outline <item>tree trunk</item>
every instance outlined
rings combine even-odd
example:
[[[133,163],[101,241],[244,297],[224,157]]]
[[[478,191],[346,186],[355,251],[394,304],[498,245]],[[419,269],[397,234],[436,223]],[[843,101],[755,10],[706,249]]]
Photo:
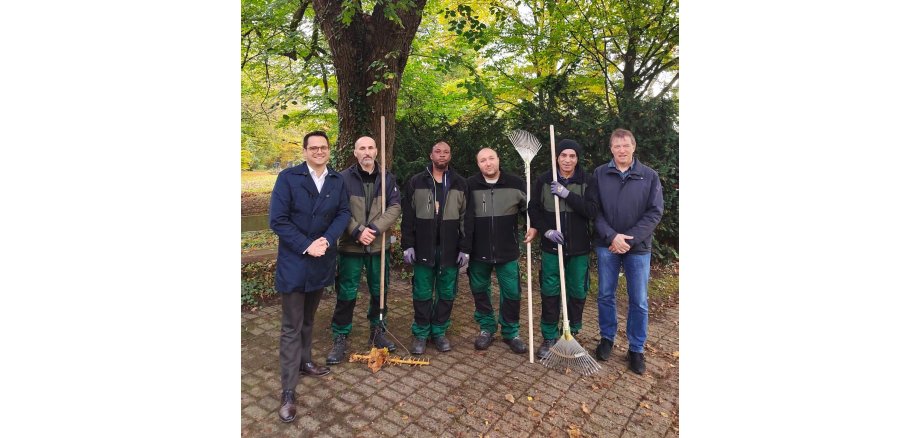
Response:
[[[360,5],[348,26],[341,22],[342,2],[326,0],[314,0],[313,4],[317,24],[328,41],[338,84],[338,96],[337,109],[339,125],[338,142],[333,146],[341,169],[356,162],[352,152],[355,140],[361,136],[368,135],[380,142],[380,116],[386,117],[386,158],[387,168],[391,168],[395,138],[395,114],[397,97],[412,42],[419,26],[426,0],[416,0],[412,8],[396,12],[403,25],[384,17],[384,7],[378,3],[370,15],[360,12]],[[383,83],[385,87],[372,91],[375,84]]]

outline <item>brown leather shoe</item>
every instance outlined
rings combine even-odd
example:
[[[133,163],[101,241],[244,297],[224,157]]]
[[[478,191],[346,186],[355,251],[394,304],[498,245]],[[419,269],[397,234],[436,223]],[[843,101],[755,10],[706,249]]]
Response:
[[[329,373],[330,371],[329,367],[317,365],[311,362],[307,362],[302,365],[299,372],[303,375],[307,375],[316,377],[323,376]]]
[[[293,421],[296,415],[296,406],[294,390],[284,390],[282,393],[282,404],[279,410],[279,416],[282,422],[287,423]]]

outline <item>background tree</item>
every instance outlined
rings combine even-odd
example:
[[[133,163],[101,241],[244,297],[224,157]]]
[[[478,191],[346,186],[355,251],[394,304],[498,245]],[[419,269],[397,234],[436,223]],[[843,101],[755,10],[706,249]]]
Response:
[[[474,153],[486,146],[496,149],[506,170],[520,174],[524,166],[504,134],[511,129],[526,129],[538,137],[546,149],[532,162],[533,169],[549,169],[549,124],[555,125],[559,138],[573,138],[584,146],[583,166],[589,170],[609,160],[609,135],[615,127],[633,130],[639,144],[637,158],[658,170],[664,187],[665,214],[656,234],[654,254],[658,261],[678,258],[678,108],[679,104],[678,1],[672,0],[609,2],[598,0],[483,0],[471,3],[454,0],[401,1],[243,0],[241,51],[243,120],[241,145],[253,155],[249,163],[254,169],[286,160],[305,131],[325,129],[338,149],[332,156],[332,167],[340,169],[354,161],[350,146],[359,135],[379,136],[379,115],[386,112],[389,165],[401,182],[424,167],[433,142],[443,138],[452,144],[453,168],[466,177],[477,172]]]

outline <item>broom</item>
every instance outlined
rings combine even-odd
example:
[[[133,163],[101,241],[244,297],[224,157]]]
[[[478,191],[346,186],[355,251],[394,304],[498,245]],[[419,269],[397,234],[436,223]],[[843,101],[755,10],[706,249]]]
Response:
[[[585,376],[592,374],[600,370],[600,366],[575,339],[571,333],[567,309],[566,289],[563,252],[562,245],[557,245],[560,281],[561,287],[561,305],[563,313],[563,333],[559,340],[550,348],[549,353],[541,362],[545,367],[563,369],[575,369]],[[551,160],[553,181],[557,180],[555,140],[554,126],[550,125]],[[561,232],[561,225],[558,196],[553,196],[555,209],[555,217],[556,229]]]
[[[525,164],[526,186],[527,190],[526,195],[528,206],[530,201],[530,191],[531,185],[530,176],[530,164],[532,160],[541,147],[540,143],[533,135],[526,131],[522,130],[514,130],[507,136],[521,157]],[[534,363],[533,322],[532,288],[531,285],[532,281],[531,252],[531,243],[527,242],[527,280],[528,314],[529,344],[529,355],[530,363]],[[531,228],[529,214],[527,216],[527,230]]]

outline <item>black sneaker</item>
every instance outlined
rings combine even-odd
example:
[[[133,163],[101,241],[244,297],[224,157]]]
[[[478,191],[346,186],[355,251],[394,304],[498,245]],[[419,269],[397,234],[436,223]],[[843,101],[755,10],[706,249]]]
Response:
[[[474,346],[476,350],[485,350],[490,346],[493,341],[493,337],[492,333],[485,331],[481,331],[479,335],[476,338],[474,342]]]
[[[338,364],[344,361],[344,357],[348,346],[347,339],[347,335],[343,334],[339,334],[334,337],[333,341],[333,345],[326,359],[326,364],[331,365]]]
[[[543,359],[549,356],[550,350],[557,341],[557,339],[549,338],[544,340],[536,355],[539,359]]]
[[[378,348],[387,348],[390,352],[394,352],[396,350],[396,346],[394,342],[387,337],[384,330],[380,327],[376,327],[371,330],[368,345]]]
[[[518,335],[516,337],[509,339],[505,339],[502,341],[509,345],[510,349],[515,353],[522,354],[527,352],[527,348],[525,344]]]
[[[420,355],[424,353],[426,346],[427,338],[416,337],[414,340],[412,345],[411,354]]]
[[[613,345],[613,341],[602,337],[602,338],[595,351],[596,358],[599,360],[605,361],[609,359]]]
[[[449,341],[446,336],[436,336],[433,341],[436,347],[439,352],[446,352],[451,350],[451,346]]]
[[[643,375],[646,369],[645,365],[644,354],[631,351],[628,351],[626,355],[629,362],[629,369],[636,373],[636,374]]]

